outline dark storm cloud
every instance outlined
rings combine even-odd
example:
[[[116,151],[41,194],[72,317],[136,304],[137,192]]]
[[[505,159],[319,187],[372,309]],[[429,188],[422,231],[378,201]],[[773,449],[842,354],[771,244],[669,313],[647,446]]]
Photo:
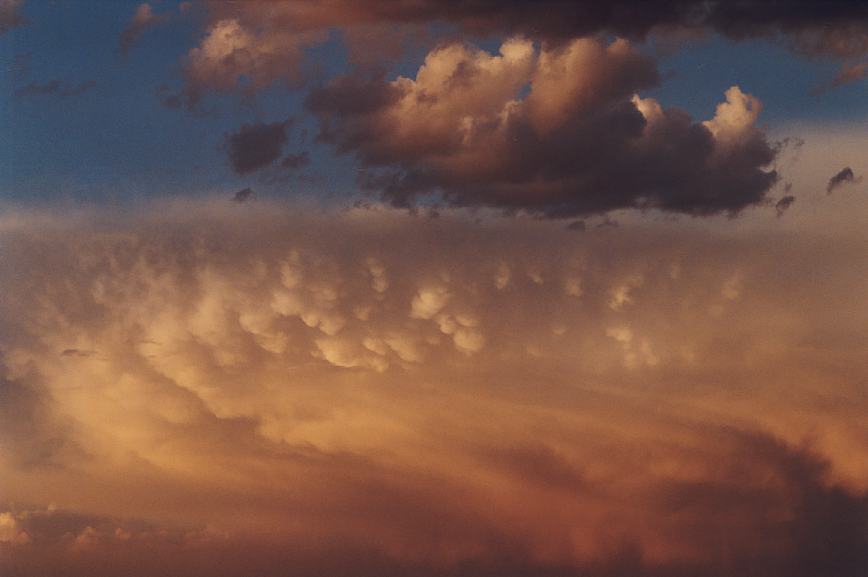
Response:
[[[0,36],[11,29],[23,24],[24,20],[20,12],[23,0],[0,0]]]
[[[296,0],[281,2],[210,3],[216,18],[236,17],[255,26],[266,25],[296,31],[332,26],[348,28],[374,23],[413,24],[440,22],[456,24],[466,32],[497,35],[520,34],[535,38],[561,41],[580,36],[607,33],[641,39],[655,30],[673,28],[714,31],[733,39],[765,37],[784,40],[789,46],[804,53],[848,56],[863,53],[868,49],[868,4],[859,1],[787,0],[746,0],[735,2],[720,0],[616,0],[604,3],[593,0],[476,0],[468,2],[457,0],[425,0],[409,3],[384,0],[342,1],[323,3],[310,0]]]
[[[861,180],[861,177],[856,177],[853,171],[850,167],[845,167],[829,179],[826,189],[826,192],[830,194],[836,189],[846,184],[857,183]]]
[[[372,54],[382,54],[382,58],[392,58],[409,45],[395,40],[408,35],[419,39],[418,45],[431,45],[439,34],[420,34],[431,24],[445,24],[463,34],[503,38],[516,35],[540,41],[549,48],[563,45],[580,36],[618,36],[641,42],[650,35],[668,41],[714,32],[734,40],[761,38],[780,43],[799,54],[851,60],[868,53],[868,3],[846,2],[748,0],[736,2],[697,0],[617,0],[613,2],[546,0],[477,0],[465,3],[455,0],[422,0],[415,2],[395,2],[376,0],[322,2],[307,0],[224,2],[208,1],[209,22],[201,42],[187,53],[183,94],[192,108],[206,92],[239,92],[248,96],[281,80],[296,86],[308,80],[304,57],[310,48],[328,41],[330,31],[340,30],[349,50],[350,62],[368,62],[363,67],[370,68]]]
[[[367,170],[361,174],[361,185],[379,192],[395,206],[412,206],[419,195],[438,194],[448,203],[459,206],[489,206],[563,218],[631,207],[646,207],[697,215],[732,213],[762,202],[777,178],[776,171],[766,169],[777,153],[754,123],[762,104],[733,86],[711,121],[695,122],[685,112],[632,96],[638,91],[658,84],[656,65],[621,41],[608,45],[585,38],[556,49],[536,51],[528,41],[510,41],[495,55],[461,45],[447,45],[431,51],[415,79],[402,78],[391,83],[379,78],[340,77],[309,94],[308,106],[321,122],[320,140],[334,144],[339,152],[355,154]]]
[[[119,41],[121,51],[125,56],[133,46],[147,30],[158,25],[168,21],[169,16],[164,14],[155,14],[149,3],[143,3],[138,6],[134,15],[125,27],[120,36]]]
[[[250,574],[276,576],[290,573],[302,577],[323,575],[457,577],[567,577],[600,575],[608,577],[685,577],[704,574],[722,577],[863,577],[868,563],[868,495],[825,482],[829,464],[808,449],[789,445],[768,434],[733,430],[713,434],[719,455],[714,479],[699,481],[662,481],[649,489],[643,503],[661,519],[661,537],[674,538],[696,554],[680,560],[655,560],[640,544],[625,538],[594,558],[571,561],[541,558],[525,545],[463,510],[460,499],[448,502],[446,494],[431,487],[407,485],[388,480],[386,486],[358,484],[367,508],[401,528],[434,544],[441,532],[456,532],[477,545],[474,556],[457,562],[435,556],[402,558],[382,548],[339,539],[306,547],[299,541],[238,536],[225,537],[196,530],[167,530],[146,523],[57,510],[11,510],[16,530],[26,535],[24,546],[0,543],[0,568],[20,567],[19,576],[54,574],[113,577],[139,572],[175,577],[183,575],[237,577]],[[571,494],[606,495],[606,486],[587,482],[582,475],[547,447],[524,447],[483,452],[478,455],[504,473],[528,483]],[[678,519],[677,527],[664,527],[663,519]]]
[[[281,122],[253,124],[245,124],[236,132],[226,135],[225,140],[231,166],[238,174],[246,174],[269,166],[279,159],[288,139],[287,132],[292,123],[291,119]]]
[[[853,492],[825,481],[829,465],[824,459],[805,448],[791,446],[770,435],[731,430],[720,437],[721,449],[728,455],[719,470],[718,478],[711,481],[676,483],[660,489],[661,509],[682,519],[685,538],[702,550],[717,550],[697,574],[733,575],[762,575],[766,577],[820,577],[826,575],[845,577],[861,577],[868,566],[868,494]],[[728,551],[715,547],[719,535],[728,535]]]
[[[94,88],[97,84],[93,79],[76,84],[58,79],[54,79],[45,83],[41,83],[34,81],[15,91],[15,97],[22,97],[51,96],[53,97],[64,98],[80,95]]]

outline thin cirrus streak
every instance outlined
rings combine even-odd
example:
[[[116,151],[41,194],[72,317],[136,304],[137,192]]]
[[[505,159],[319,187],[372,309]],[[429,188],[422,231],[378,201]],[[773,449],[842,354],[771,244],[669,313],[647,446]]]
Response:
[[[816,230],[747,232],[652,225],[575,231],[555,222],[484,217],[480,223],[452,210],[432,219],[383,208],[313,213],[278,204],[191,201],[122,215],[106,209],[72,216],[13,211],[0,222],[0,320],[0,466],[3,472],[0,567],[4,575],[324,575],[660,575],[858,576],[868,561],[868,475],[865,380],[866,311],[859,304],[868,276],[846,265],[864,260],[868,246],[860,234],[844,232],[833,240]]]

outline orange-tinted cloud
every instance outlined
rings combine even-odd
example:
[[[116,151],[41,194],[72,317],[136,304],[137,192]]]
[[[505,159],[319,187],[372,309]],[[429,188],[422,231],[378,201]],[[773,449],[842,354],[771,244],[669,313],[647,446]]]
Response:
[[[397,205],[412,205],[421,194],[440,194],[448,204],[519,209],[548,216],[564,217],[631,207],[651,207],[694,214],[733,213],[764,201],[778,174],[768,167],[776,153],[755,123],[762,107],[759,100],[732,86],[711,120],[695,124],[684,111],[663,108],[655,99],[641,99],[635,92],[657,85],[657,66],[622,40],[607,45],[594,39],[578,39],[555,49],[538,49],[528,40],[515,39],[505,42],[496,55],[459,43],[444,45],[429,53],[414,78],[400,77],[393,81],[340,77],[308,96],[308,106],[321,119],[321,139],[334,143],[340,152],[353,152],[370,171],[363,175],[363,183]]]
[[[266,203],[225,202],[153,207],[138,215],[105,213],[53,216],[8,212],[0,225],[4,297],[0,303],[0,470],[0,569],[10,574],[128,575],[132,569],[164,575],[320,575],[325,570],[352,575],[677,575],[857,576],[865,562],[865,525],[868,520],[864,382],[867,312],[856,305],[868,278],[853,266],[868,250],[863,237],[829,238],[809,229],[796,234],[699,230],[691,226],[591,228],[580,234],[548,221],[485,219],[481,224],[449,211],[434,220],[383,209],[314,214]]]

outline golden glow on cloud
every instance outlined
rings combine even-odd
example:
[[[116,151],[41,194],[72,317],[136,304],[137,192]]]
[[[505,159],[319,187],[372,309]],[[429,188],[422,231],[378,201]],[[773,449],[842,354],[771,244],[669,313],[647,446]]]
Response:
[[[473,568],[609,568],[632,562],[637,573],[735,565],[757,557],[777,570],[819,530],[856,540],[850,530],[812,518],[838,506],[865,516],[868,472],[864,388],[867,311],[859,305],[868,275],[849,265],[865,260],[865,237],[842,236],[832,244],[817,233],[703,231],[691,225],[600,228],[580,233],[546,221],[471,218],[450,211],[435,219],[382,209],[310,214],[267,203],[226,206],[205,202],[150,209],[138,216],[101,213],[65,217],[6,216],[0,230],[4,295],[0,327],[4,416],[0,462],[3,474],[0,548],[36,566],[97,567],[103,554],[130,562],[154,550],[194,574],[231,575],[254,554],[261,574],[329,557],[334,564],[362,550],[378,558],[355,573],[417,569],[461,575]],[[207,558],[232,557],[220,569]],[[725,552],[716,545],[723,534],[730,542]]]

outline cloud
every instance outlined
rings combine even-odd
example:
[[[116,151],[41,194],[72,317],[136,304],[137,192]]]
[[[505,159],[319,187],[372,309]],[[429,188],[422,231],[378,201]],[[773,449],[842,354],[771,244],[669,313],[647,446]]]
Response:
[[[24,0],[0,0],[0,36],[11,29],[23,24],[24,19],[20,12]]]
[[[772,233],[707,221],[702,227],[647,223],[578,234],[547,220],[470,215],[446,209],[434,220],[383,207],[332,212],[259,201],[240,208],[220,199],[55,214],[6,210],[0,220],[0,272],[5,280],[0,316],[0,462],[4,475],[0,520],[0,573],[90,575],[323,575],[453,575],[592,574],[664,576],[745,574],[759,566],[766,577],[853,575],[865,564],[866,482],[863,379],[867,313],[849,305],[864,289],[866,274],[849,266],[866,257],[864,238],[843,230],[830,241],[824,228]]]
[[[829,179],[826,189],[827,194],[831,194],[836,189],[847,184],[853,184],[861,181],[861,177],[856,177],[853,171],[850,167],[845,167]]]
[[[241,203],[245,202],[253,197],[254,193],[253,189],[247,187],[234,193],[232,200],[235,202]]]
[[[226,134],[225,141],[231,167],[239,174],[246,174],[269,166],[279,159],[288,139],[287,131],[293,123],[292,118],[284,121],[271,123],[245,124],[237,132]]]
[[[776,215],[780,218],[794,203],[796,199],[793,195],[786,195],[778,200],[775,204]]]
[[[578,39],[560,47],[536,49],[528,40],[515,39],[505,42],[497,55],[460,43],[444,45],[429,53],[414,78],[400,77],[390,83],[382,78],[339,77],[308,95],[308,106],[321,122],[320,139],[334,144],[339,152],[355,154],[368,170],[362,174],[362,184],[379,192],[397,206],[412,205],[420,195],[439,193],[446,203],[461,206],[488,206],[558,217],[598,213],[637,206],[700,215],[724,212],[734,213],[763,201],[778,175],[767,167],[776,154],[755,122],[762,108],[759,100],[732,86],[711,120],[696,124],[681,110],[662,108],[657,101],[636,96],[637,91],[655,86],[659,77],[654,63],[622,40],[608,44],[592,39]]]
[[[185,70],[186,86],[184,92],[188,106],[196,106],[204,91],[232,92],[238,90],[249,93],[268,87],[280,79],[297,83],[301,77],[300,67],[303,47],[324,41],[327,37],[327,31],[323,30],[270,34],[266,31],[250,31],[236,19],[221,19],[210,27],[200,45],[190,50]]]
[[[310,163],[309,153],[305,152],[301,152],[299,153],[295,153],[289,154],[280,161],[280,167],[289,170],[297,170],[303,168]]]
[[[851,59],[868,53],[868,10],[858,2],[793,1],[770,4],[761,0],[738,3],[672,0],[660,2],[620,0],[601,8],[596,1],[587,0],[565,3],[559,0],[460,3],[452,1],[426,0],[409,3],[385,2],[381,0],[319,2],[304,0],[273,2],[252,0],[244,2],[208,1],[208,19],[203,40],[186,55],[184,94],[189,106],[195,106],[206,91],[252,93],[282,81],[296,87],[305,80],[304,54],[309,48],[327,41],[332,30],[338,30],[348,47],[350,62],[366,67],[399,54],[408,44],[408,37],[429,45],[438,38],[430,24],[445,24],[467,35],[506,37],[518,35],[545,43],[550,48],[584,37],[619,36],[640,42],[650,35],[666,38],[715,32],[735,41],[760,37],[782,44],[803,55]]]
[[[58,79],[54,79],[45,83],[41,83],[34,81],[15,91],[15,97],[27,97],[48,96],[62,98],[74,97],[84,93],[94,88],[97,84],[93,79],[76,84]]]
[[[122,32],[119,39],[120,49],[125,56],[130,51],[133,46],[148,29],[152,28],[168,21],[168,15],[164,14],[155,14],[150,4],[146,3],[142,3],[137,8],[135,13]]]

